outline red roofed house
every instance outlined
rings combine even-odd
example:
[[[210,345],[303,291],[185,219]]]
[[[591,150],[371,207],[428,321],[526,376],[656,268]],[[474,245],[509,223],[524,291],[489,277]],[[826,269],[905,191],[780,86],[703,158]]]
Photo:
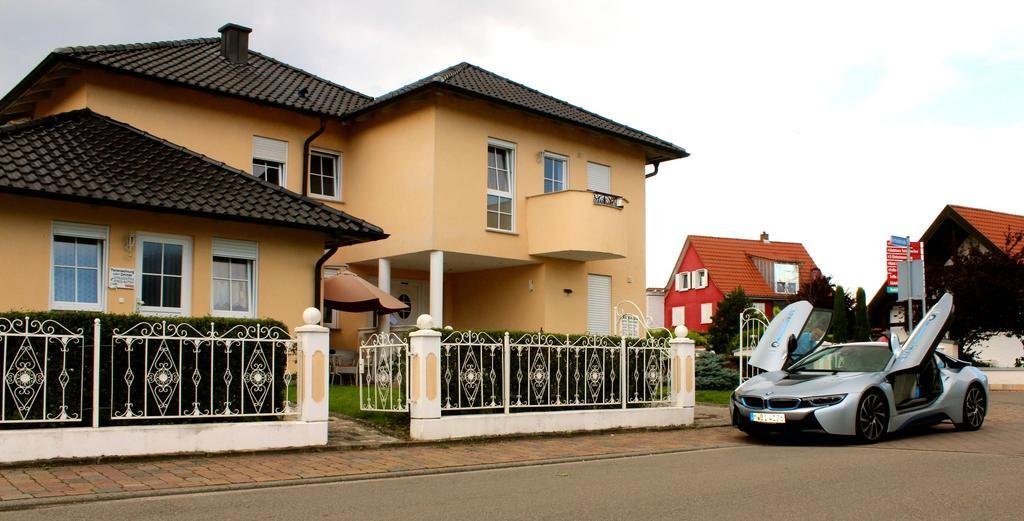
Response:
[[[920,238],[924,248],[925,278],[929,271],[944,265],[949,265],[958,252],[966,252],[976,246],[982,251],[1004,250],[1007,254],[1005,241],[1008,232],[1024,231],[1024,215],[1018,215],[947,204]],[[905,327],[905,304],[896,302],[896,295],[886,293],[884,283],[868,305],[872,326],[882,328]],[[980,357],[998,366],[1012,367],[1018,357],[1024,355],[1021,342],[1018,338],[996,335],[976,349]],[[915,313],[920,313],[920,306],[916,306]]]
[[[812,280],[812,272],[820,273],[804,246],[799,243],[770,241],[767,233],[762,233],[760,240],[752,240],[688,235],[664,292],[664,317],[666,328],[683,324],[691,331],[706,332],[718,304],[726,294],[741,286],[756,306],[771,319],[774,306],[784,304],[790,295],[797,293],[801,285]]]

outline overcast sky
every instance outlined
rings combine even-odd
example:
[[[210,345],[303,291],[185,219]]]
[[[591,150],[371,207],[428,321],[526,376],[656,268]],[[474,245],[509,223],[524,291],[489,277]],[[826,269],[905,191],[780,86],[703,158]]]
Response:
[[[1024,26],[1024,4],[971,2],[665,2],[529,1],[281,2],[235,1],[113,2],[81,0],[70,2],[0,0],[0,90],[7,91],[51,50],[59,46],[137,42],[211,36],[228,20],[252,27],[251,48],[374,97],[460,61],[468,61],[686,148],[693,156],[663,164],[659,175],[647,181],[647,286],[663,286],[687,234],[756,238],[763,229],[775,240],[803,242],[820,267],[840,284],[865,287],[870,296],[884,279],[884,241],[892,234],[919,236],[946,203],[1024,214]]]

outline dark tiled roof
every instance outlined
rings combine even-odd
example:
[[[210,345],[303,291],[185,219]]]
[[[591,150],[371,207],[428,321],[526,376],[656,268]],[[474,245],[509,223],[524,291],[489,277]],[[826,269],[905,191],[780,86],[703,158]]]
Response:
[[[463,62],[376,98],[371,104],[358,108],[357,112],[369,111],[389,101],[430,86],[445,86],[507,104],[512,106],[630,139],[656,148],[664,152],[666,157],[658,159],[671,159],[689,156],[684,149],[664,140],[601,116],[471,64]]]
[[[82,109],[39,119],[23,124],[0,127],[0,191],[12,192],[146,210],[201,216],[319,231],[330,235],[332,244],[344,245],[386,238],[385,234],[376,226],[173,144],[101,115]]]
[[[71,47],[56,49],[53,54],[70,59],[161,80],[309,112],[334,116],[340,116],[370,102],[372,98],[261,54],[250,50],[247,64],[233,64],[222,55],[219,37],[135,44]]]

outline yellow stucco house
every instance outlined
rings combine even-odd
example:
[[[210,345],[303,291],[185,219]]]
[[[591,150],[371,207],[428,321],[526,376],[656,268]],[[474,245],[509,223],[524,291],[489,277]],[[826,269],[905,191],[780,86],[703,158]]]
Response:
[[[625,300],[643,303],[645,286],[645,177],[655,174],[660,162],[688,156],[684,149],[464,62],[374,99],[248,49],[250,29],[228,23],[218,37],[153,43],[62,48],[50,54],[0,101],[0,122],[45,122],[71,117],[97,118],[184,151],[227,172],[243,171],[260,180],[243,188],[209,183],[189,190],[212,190],[206,198],[238,200],[253,218],[221,220],[212,215],[128,213],[124,206],[50,200],[0,184],[0,216],[5,240],[0,261],[32,265],[2,275],[4,284],[17,284],[20,291],[0,293],[0,308],[54,308],[55,255],[50,252],[61,222],[107,225],[102,261],[112,267],[135,267],[135,290],[112,289],[103,306],[110,311],[128,311],[147,290],[146,244],[177,244],[158,240],[165,234],[189,239],[191,305],[177,309],[182,314],[206,314],[224,299],[216,295],[218,248],[258,242],[259,276],[247,283],[260,299],[252,315],[280,318],[319,299],[314,275],[349,267],[411,305],[397,317],[398,324],[411,324],[419,313],[430,313],[439,324],[457,327],[608,333],[613,330],[612,306]],[[301,229],[264,219],[264,193],[288,194],[303,203],[285,212],[294,219],[327,210],[340,228]],[[343,313],[329,318],[337,346],[354,346],[359,329],[372,326],[372,317]],[[110,286],[113,271],[100,275],[99,286]],[[0,156],[0,172],[18,160]],[[144,304],[142,311],[163,311]],[[0,153],[18,153],[16,146]]]

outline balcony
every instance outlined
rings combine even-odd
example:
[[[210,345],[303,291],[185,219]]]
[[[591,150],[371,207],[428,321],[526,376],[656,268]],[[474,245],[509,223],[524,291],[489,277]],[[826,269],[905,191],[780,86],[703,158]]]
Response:
[[[527,197],[527,236],[530,255],[550,257],[579,261],[591,261],[624,258],[627,252],[627,223],[622,211],[627,201],[621,197],[589,191],[566,190]]]

